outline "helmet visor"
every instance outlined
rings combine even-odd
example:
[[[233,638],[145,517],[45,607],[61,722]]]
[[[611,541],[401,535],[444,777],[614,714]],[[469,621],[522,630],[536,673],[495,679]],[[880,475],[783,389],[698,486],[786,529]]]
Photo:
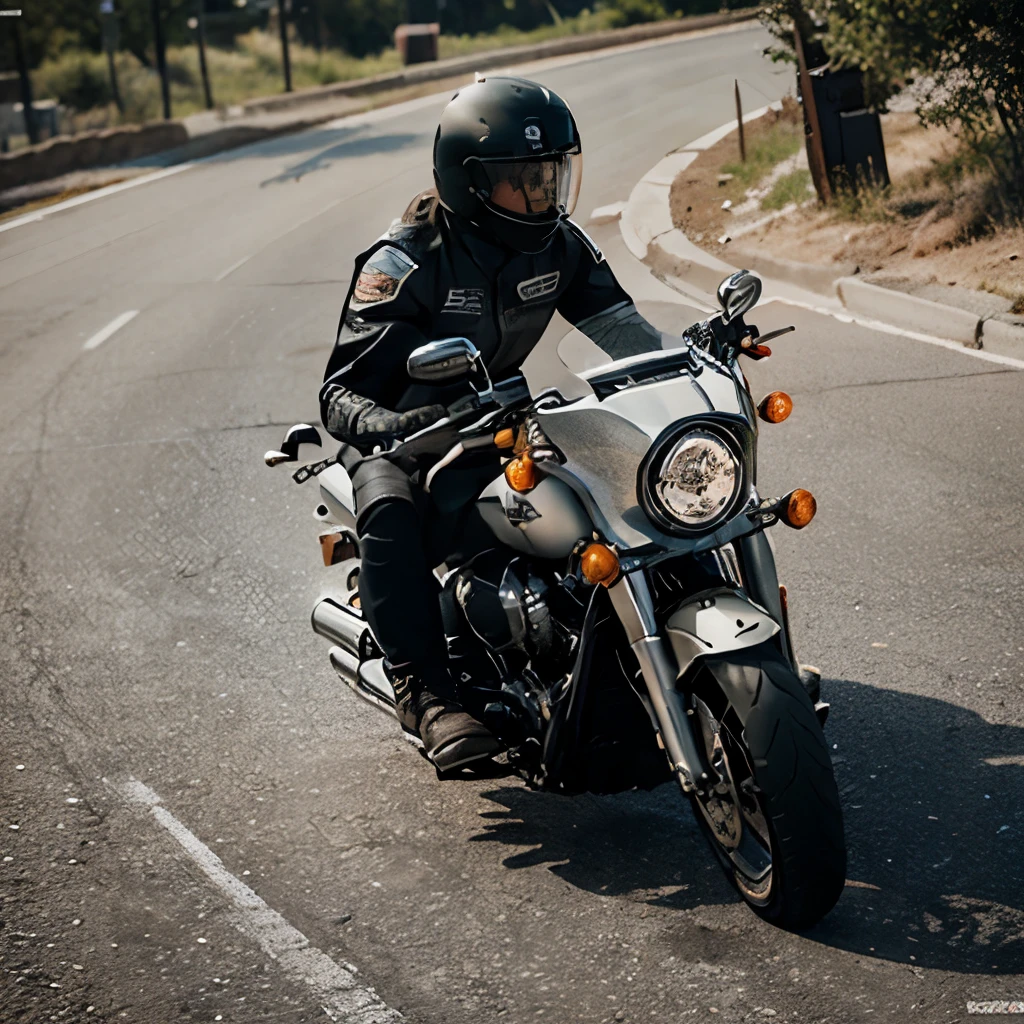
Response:
[[[537,159],[517,161],[480,161],[488,182],[488,202],[500,211],[518,218],[528,219],[545,219],[562,214],[571,215],[575,208],[581,182],[582,156],[578,154],[561,154]]]

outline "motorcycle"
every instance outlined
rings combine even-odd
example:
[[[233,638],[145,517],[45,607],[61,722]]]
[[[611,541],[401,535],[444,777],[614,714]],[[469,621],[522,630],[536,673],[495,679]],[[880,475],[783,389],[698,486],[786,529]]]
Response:
[[[762,498],[756,487],[758,419],[780,423],[793,406],[784,392],[773,392],[755,407],[738,359],[769,356],[765,342],[794,328],[762,335],[743,319],[761,296],[757,277],[740,270],[717,290],[721,311],[685,332],[681,347],[608,362],[532,394],[523,376],[492,383],[473,344],[461,337],[432,341],[409,355],[407,369],[413,381],[437,384],[468,379],[477,395],[470,409],[418,432],[380,455],[419,475],[423,491],[442,490],[447,469],[473,452],[493,452],[502,467],[476,500],[491,543],[467,561],[437,575],[457,699],[505,744],[507,767],[533,787],[566,794],[614,792],[676,781],[726,874],[755,914],[787,930],[810,928],[834,906],[844,886],[846,857],[839,797],[823,729],[829,706],[817,700],[817,674],[796,662],[789,630],[786,589],[780,586],[766,530],[779,522],[802,529],[815,515],[814,497],[800,488],[778,498]],[[329,658],[340,679],[368,703],[395,717],[395,696],[382,668],[382,656],[359,607],[359,553],[351,479],[337,456],[299,467],[295,481],[319,480],[322,554],[339,584],[312,609],[312,629],[331,643]],[[269,466],[298,461],[301,446],[322,444],[315,428],[300,423],[266,459]]]

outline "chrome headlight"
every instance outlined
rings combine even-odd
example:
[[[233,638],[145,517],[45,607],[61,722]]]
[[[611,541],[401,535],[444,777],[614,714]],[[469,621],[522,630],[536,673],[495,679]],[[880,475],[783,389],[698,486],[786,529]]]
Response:
[[[742,446],[730,432],[717,424],[690,423],[654,449],[645,463],[642,496],[645,508],[655,520],[673,532],[702,533],[724,521],[735,508],[743,489],[745,477]]]

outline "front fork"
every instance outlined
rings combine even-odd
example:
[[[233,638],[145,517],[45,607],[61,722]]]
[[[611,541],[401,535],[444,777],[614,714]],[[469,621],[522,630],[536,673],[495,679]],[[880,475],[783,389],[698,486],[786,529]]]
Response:
[[[684,695],[676,689],[677,669],[675,656],[658,633],[651,593],[643,569],[623,574],[607,592],[625,630],[630,645],[638,660],[661,743],[684,792],[701,794],[720,781],[710,768],[695,740]]]

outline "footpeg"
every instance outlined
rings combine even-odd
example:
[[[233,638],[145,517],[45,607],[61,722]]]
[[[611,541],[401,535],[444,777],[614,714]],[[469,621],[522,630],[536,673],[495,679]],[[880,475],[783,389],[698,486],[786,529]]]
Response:
[[[819,669],[811,665],[801,664],[799,667],[799,678],[802,685],[813,703],[817,704],[820,696],[820,685],[821,673]]]

